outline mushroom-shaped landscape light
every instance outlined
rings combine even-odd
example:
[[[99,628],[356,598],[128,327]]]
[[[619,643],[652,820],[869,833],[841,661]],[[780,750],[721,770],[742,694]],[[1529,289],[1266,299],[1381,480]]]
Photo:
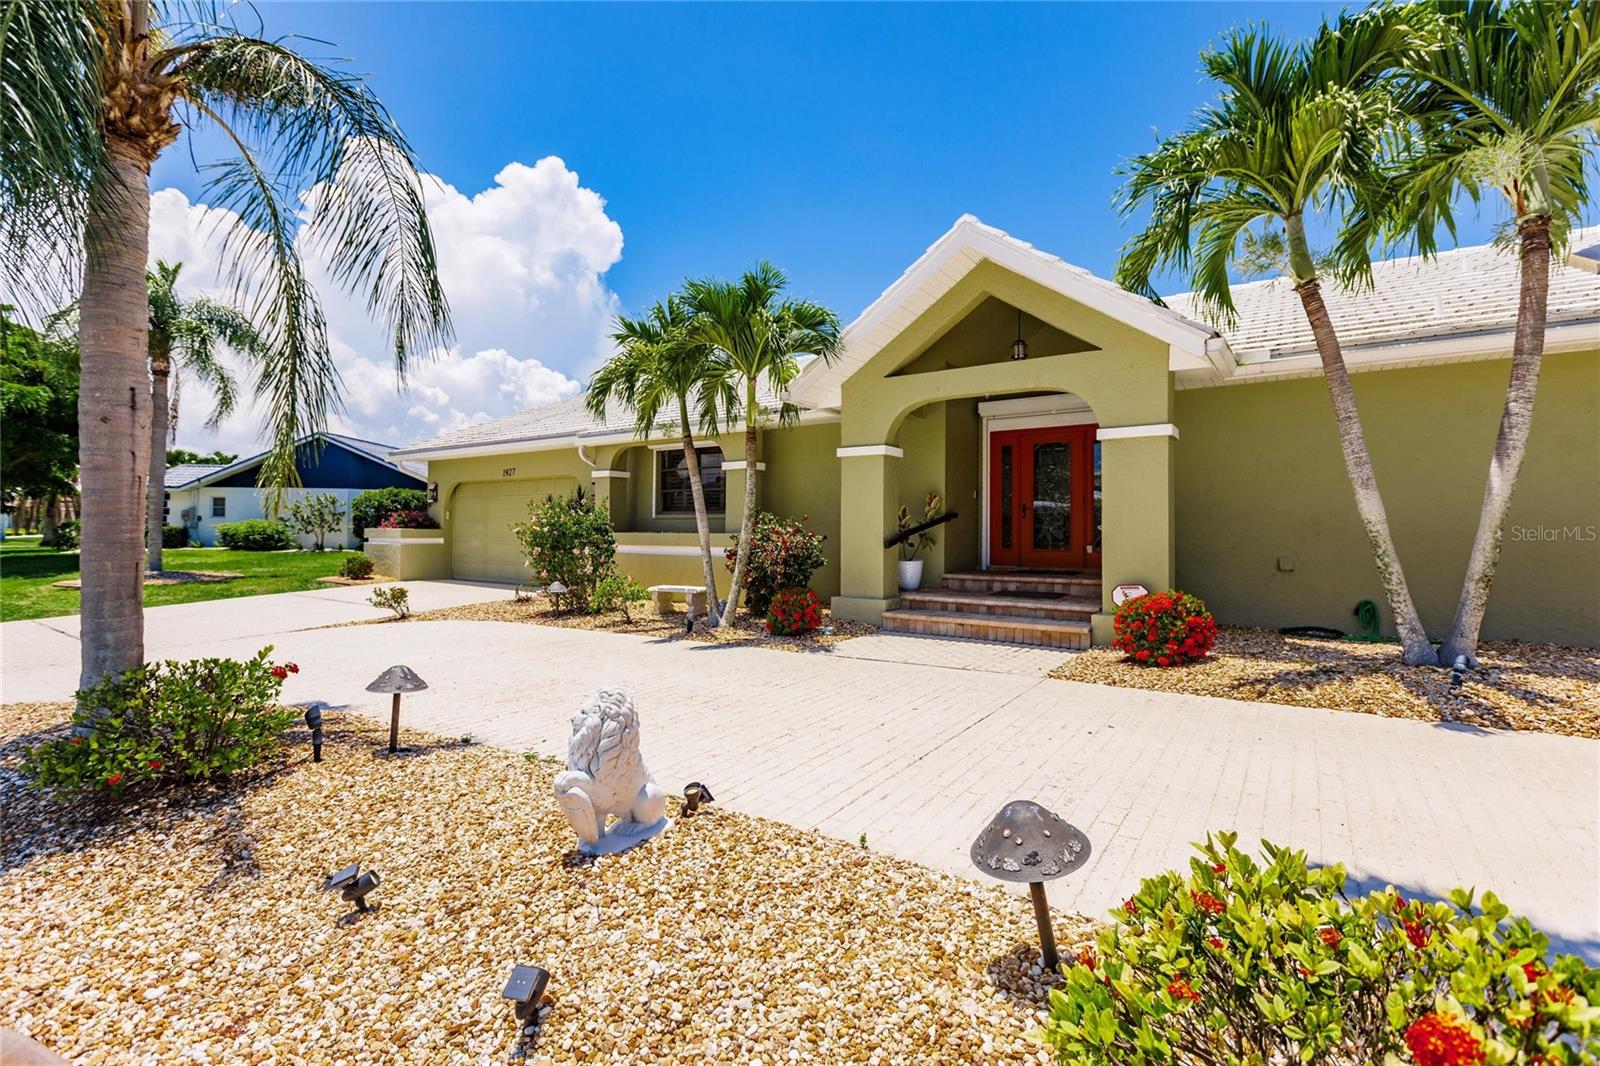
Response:
[[[561,609],[561,597],[568,592],[568,588],[564,583],[559,580],[553,580],[544,590],[551,598],[557,611]]]
[[[399,751],[398,736],[401,697],[402,693],[420,691],[430,687],[413,670],[403,665],[396,665],[389,668],[365,688],[368,692],[392,694],[391,723],[388,752],[392,754]]]
[[[1082,866],[1090,855],[1090,843],[1082,832],[1039,804],[1026,800],[1013,800],[1005,805],[973,842],[970,853],[974,865],[985,874],[1006,881],[1028,884],[1038,926],[1044,966],[1054,972],[1059,964],[1043,883],[1064,875]]]

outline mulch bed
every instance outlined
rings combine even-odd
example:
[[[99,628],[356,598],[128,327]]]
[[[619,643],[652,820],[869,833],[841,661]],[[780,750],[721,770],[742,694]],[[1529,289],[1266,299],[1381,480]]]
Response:
[[[1098,648],[1078,654],[1050,674],[1061,679],[1136,688],[1335,709],[1434,722],[1600,738],[1600,650],[1546,644],[1489,642],[1480,645],[1479,656],[1487,672],[1468,674],[1459,689],[1451,689],[1449,669],[1404,665],[1398,644],[1322,640],[1286,636],[1267,630],[1227,627],[1220,630],[1213,652],[1202,662],[1178,668],[1161,669],[1134,664],[1112,649]]]
[[[741,614],[732,632],[697,622],[692,632],[686,632],[686,613],[679,607],[672,618],[661,618],[649,604],[631,609],[628,618],[619,610],[594,614],[554,610],[547,599],[538,597],[525,600],[504,599],[413,613],[405,621],[456,620],[501,621],[643,635],[669,639],[684,638],[697,641],[758,647],[795,652],[823,651],[846,640],[878,632],[875,626],[846,620],[833,620],[827,607],[822,609],[822,626],[815,631],[796,637],[775,636],[767,633],[763,623]],[[385,618],[346,623],[340,625],[380,624],[397,620]]]
[[[245,574],[230,572],[185,571],[164,570],[158,573],[146,572],[143,579],[144,586],[168,586],[172,585],[221,583],[243,578]],[[81,579],[71,579],[52,583],[52,587],[76,590],[81,589]]]
[[[390,582],[394,579],[377,575],[366,578],[350,578],[336,575],[317,578],[319,583],[341,586],[352,586],[367,585]]]
[[[374,759],[385,728],[356,715],[326,713],[324,762],[312,765],[303,729],[274,764],[224,784],[110,801],[53,801],[16,774],[20,752],[66,720],[66,703],[0,707],[0,800],[7,814],[0,844],[0,1023],[82,1064],[120,1063],[783,1062],[1049,1063],[1049,1054],[1027,1035],[1042,1023],[1046,995],[1028,900],[836,840],[714,806],[676,823],[664,834],[622,855],[585,859],[551,795],[553,762],[408,731],[409,757]],[[552,972],[547,1012],[524,1032],[499,994],[515,963],[537,963]],[[365,916],[320,887],[327,873],[353,861],[376,869],[382,881]],[[1056,915],[1064,955],[1092,935],[1087,919]]]

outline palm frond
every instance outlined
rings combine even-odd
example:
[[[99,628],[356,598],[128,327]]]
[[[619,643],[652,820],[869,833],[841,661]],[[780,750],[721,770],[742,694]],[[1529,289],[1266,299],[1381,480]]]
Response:
[[[1412,242],[1425,255],[1436,251],[1438,229],[1453,233],[1449,204],[1464,195],[1475,200],[1486,190],[1499,190],[1514,224],[1536,218],[1548,219],[1554,254],[1563,255],[1570,230],[1589,206],[1589,184],[1600,139],[1600,2],[1571,0],[1556,4],[1484,2],[1461,4],[1432,0],[1420,6],[1438,14],[1446,31],[1442,47],[1410,60],[1407,68],[1419,86],[1406,105],[1415,134],[1409,152],[1397,154],[1396,194],[1384,219],[1387,238]]]
[[[0,183],[0,239],[6,250],[0,258],[0,287],[32,311],[44,314],[75,298],[78,280],[71,268],[81,244],[89,197],[105,164],[105,149],[100,130],[102,57],[105,46],[101,6],[93,0],[0,0]]]
[[[780,300],[788,277],[770,262],[763,261],[735,282],[707,279],[685,281],[683,298],[692,320],[687,333],[692,340],[707,347],[715,357],[717,374],[711,380],[723,398],[732,390],[743,393],[744,418],[752,424],[762,416],[756,402],[757,384],[764,379],[778,396],[799,371],[798,357],[809,355],[833,362],[841,348],[839,317],[824,306],[808,300]]]
[[[408,144],[388,113],[360,78],[316,63],[280,43],[209,26],[210,35],[177,43],[156,58],[156,66],[181,81],[184,101],[199,120],[214,122],[234,143],[239,155],[209,169],[208,199],[237,218],[223,242],[236,299],[257,326],[263,354],[257,393],[267,404],[274,448],[263,473],[278,488],[293,482],[295,440],[326,428],[329,412],[338,408],[338,373],[330,354],[322,312],[299,256],[303,248],[324,259],[336,284],[364,296],[368,312],[382,323],[391,340],[397,375],[402,380],[409,359],[428,355],[452,341],[447,302],[437,277],[437,257],[418,173]]]
[[[1293,47],[1257,27],[1235,30],[1202,56],[1203,69],[1220,85],[1218,101],[1198,111],[1191,125],[1120,168],[1125,180],[1115,203],[1124,218],[1146,212],[1142,228],[1123,246],[1115,275],[1119,285],[1155,299],[1152,278],[1167,268],[1187,274],[1207,316],[1232,321],[1231,273],[1256,259],[1244,240],[1256,221],[1277,222],[1297,233],[1306,214],[1368,212],[1384,188],[1383,147],[1402,117],[1397,98],[1406,86],[1398,71],[1401,57],[1424,55],[1440,40],[1437,17],[1384,3],[1323,26],[1314,37]],[[1331,266],[1340,279],[1358,281],[1370,273],[1369,227],[1340,245],[1332,257],[1319,257],[1298,246],[1285,258],[1296,281],[1308,280]]]

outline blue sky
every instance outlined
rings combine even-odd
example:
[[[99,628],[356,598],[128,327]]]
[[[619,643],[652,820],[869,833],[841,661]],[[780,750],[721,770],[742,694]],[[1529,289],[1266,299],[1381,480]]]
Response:
[[[1285,34],[1308,34],[1332,4],[798,5],[378,3],[266,3],[258,5],[268,36],[299,34],[330,43],[297,42],[315,56],[350,56],[350,68],[365,73],[412,140],[422,166],[468,198],[492,186],[504,166],[555,156],[604,202],[603,215],[621,229],[620,258],[598,251],[555,254],[582,259],[605,297],[581,323],[553,326],[548,343],[519,348],[520,336],[464,338],[582,379],[598,357],[579,337],[614,310],[636,310],[690,275],[733,274],[764,256],[790,272],[795,289],[852,318],[964,211],[1097,273],[1107,276],[1128,233],[1111,208],[1118,163],[1182,124],[1214,91],[1198,74],[1198,52],[1229,26],[1264,20]],[[189,153],[179,147],[157,162],[151,186],[202,196]],[[193,151],[203,161],[217,142],[200,138]],[[485,401],[467,415],[508,413]]]

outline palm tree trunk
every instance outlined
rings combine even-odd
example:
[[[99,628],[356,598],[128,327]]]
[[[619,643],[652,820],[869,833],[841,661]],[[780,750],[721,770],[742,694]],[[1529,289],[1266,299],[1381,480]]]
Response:
[[[728,628],[733,626],[739,598],[743,586],[750,549],[757,495],[757,427],[758,409],[754,382],[747,383],[747,404],[745,436],[745,486],[744,503],[734,569],[730,582],[730,590],[721,625]]]
[[[145,508],[151,434],[147,344],[148,300],[145,276],[148,244],[148,164],[137,148],[114,137],[108,139],[108,160],[101,187],[91,196],[86,231],[86,262],[80,306],[80,472],[83,503],[81,553],[81,688],[141,665],[143,658],[142,566],[141,522]]]
[[[1545,337],[1551,251],[1549,217],[1535,217],[1520,224],[1520,288],[1518,317],[1513,346],[1511,373],[1477,527],[1458,604],[1451,627],[1438,657],[1447,667],[1464,655],[1469,665],[1477,666],[1476,649],[1503,542],[1503,527],[1513,497],[1531,426]]]
[[[708,512],[706,506],[701,471],[692,431],[686,396],[679,395],[680,425],[684,428],[682,441],[686,464],[690,476],[692,497],[707,593],[708,624],[714,626],[719,624],[720,616],[711,548]]]
[[[1347,473],[1353,489],[1357,508],[1401,640],[1404,662],[1414,665],[1437,665],[1439,659],[1425,632],[1408,587],[1392,537],[1339,342],[1315,277],[1295,285],[1315,338],[1334,412]]]
[[[165,457],[168,429],[170,353],[166,351],[156,351],[151,353],[150,366],[152,383],[151,394],[151,443],[147,511],[146,552],[145,571],[160,573],[163,567],[162,552],[163,515],[165,500],[164,483]]]
[[[49,495],[43,502],[40,524],[41,545],[50,545],[54,544],[59,523],[57,516],[57,496]]]

